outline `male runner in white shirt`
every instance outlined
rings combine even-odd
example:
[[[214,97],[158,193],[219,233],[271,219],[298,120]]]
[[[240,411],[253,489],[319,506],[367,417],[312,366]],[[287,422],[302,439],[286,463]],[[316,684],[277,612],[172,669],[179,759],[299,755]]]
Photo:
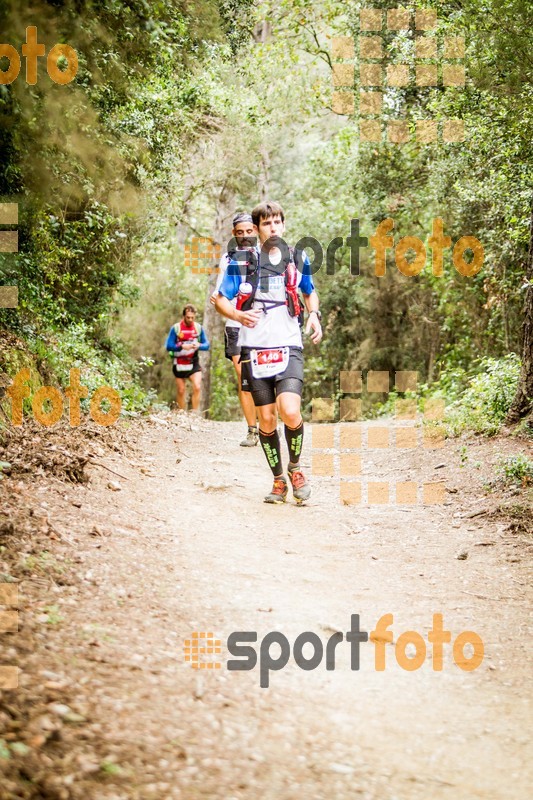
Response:
[[[310,497],[310,487],[300,467],[304,427],[301,411],[301,398],[303,383],[303,346],[298,317],[294,312],[294,296],[298,287],[301,291],[309,314],[306,330],[315,345],[322,339],[318,296],[315,291],[307,256],[291,253],[281,238],[285,230],[284,211],[278,203],[265,201],[252,210],[253,224],[261,245],[254,253],[236,253],[228,266],[215,303],[217,310],[228,318],[241,323],[239,342],[241,347],[242,387],[252,393],[260,422],[259,437],[274,478],[272,492],[264,498],[267,503],[284,503],[289,489],[283,471],[277,421],[278,413],[285,425],[285,435],[289,452],[288,472],[296,502],[300,504]],[[252,295],[240,311],[230,302],[242,291],[245,283],[253,287]],[[295,261],[301,261],[292,286],[288,279]]]

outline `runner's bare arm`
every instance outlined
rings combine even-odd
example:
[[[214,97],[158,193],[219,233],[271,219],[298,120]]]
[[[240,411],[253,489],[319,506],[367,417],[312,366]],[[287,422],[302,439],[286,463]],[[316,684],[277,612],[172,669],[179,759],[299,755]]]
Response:
[[[229,261],[229,257],[227,253],[224,253],[221,258],[218,267],[218,275],[214,291],[212,293],[209,298],[210,304],[215,305],[216,299],[218,295],[220,287],[224,278],[225,274]]]
[[[252,328],[256,325],[261,313],[259,310],[241,311],[237,310],[225,296],[218,294],[215,303],[216,310],[224,316],[240,323],[246,327]]]
[[[304,295],[304,301],[309,314],[309,315],[305,331],[309,335],[312,329],[313,332],[310,336],[311,340],[314,344],[318,344],[322,338],[322,329],[321,324],[316,312],[319,310],[319,299],[317,294],[314,290],[310,295]]]

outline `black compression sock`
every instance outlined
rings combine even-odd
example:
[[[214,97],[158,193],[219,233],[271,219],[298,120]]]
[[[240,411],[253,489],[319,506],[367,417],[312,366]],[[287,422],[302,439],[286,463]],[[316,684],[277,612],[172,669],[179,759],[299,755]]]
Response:
[[[304,425],[303,418],[297,428],[291,428],[285,424],[285,436],[289,452],[289,460],[292,465],[298,465],[303,443]]]
[[[283,473],[281,460],[280,441],[277,428],[271,433],[265,433],[259,428],[259,438],[264,452],[274,477],[280,477]]]

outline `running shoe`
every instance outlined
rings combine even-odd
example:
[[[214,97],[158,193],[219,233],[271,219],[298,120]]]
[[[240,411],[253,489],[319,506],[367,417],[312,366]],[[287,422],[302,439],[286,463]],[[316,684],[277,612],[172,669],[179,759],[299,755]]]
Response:
[[[240,447],[252,447],[257,445],[259,441],[259,436],[257,427],[251,427],[249,426],[246,438],[240,443]]]
[[[288,487],[286,479],[282,476],[274,479],[272,491],[264,499],[264,503],[277,504],[285,503],[288,492]]]
[[[307,500],[310,496],[311,492],[311,488],[301,469],[299,467],[289,471],[288,473],[293,489],[293,497],[298,505]]]

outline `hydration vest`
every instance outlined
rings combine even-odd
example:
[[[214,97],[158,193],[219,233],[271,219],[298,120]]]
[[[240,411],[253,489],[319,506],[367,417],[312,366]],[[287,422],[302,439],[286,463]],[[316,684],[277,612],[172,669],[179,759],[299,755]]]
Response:
[[[180,343],[187,341],[198,341],[201,333],[201,325],[195,321],[192,328],[186,326],[183,319],[174,325],[177,341]],[[194,358],[198,351],[181,351],[174,359],[174,363],[178,369],[190,369]]]
[[[285,292],[285,301],[281,301],[259,300],[263,304],[265,308],[286,305],[288,313],[292,317],[298,317],[301,325],[303,322],[303,306],[300,300],[297,289],[298,280],[296,263],[295,258],[295,249],[289,246],[289,260],[284,270]],[[245,262],[239,260],[239,263],[246,263],[246,281],[252,285],[252,294],[242,303],[241,310],[246,311],[251,309],[253,305],[260,280],[260,271],[257,254],[254,249],[249,249],[248,252],[250,256],[249,260]]]

